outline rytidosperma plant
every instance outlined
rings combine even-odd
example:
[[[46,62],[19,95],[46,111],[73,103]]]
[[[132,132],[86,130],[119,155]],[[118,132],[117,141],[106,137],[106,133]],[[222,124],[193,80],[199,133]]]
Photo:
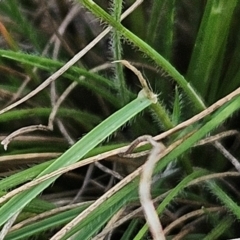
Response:
[[[152,179],[151,195],[163,229],[162,237],[173,239],[225,239],[239,236],[238,227],[239,206],[238,177],[238,117],[236,113],[239,107],[239,73],[238,41],[239,35],[239,1],[234,0],[184,1],[159,0],[153,1],[95,1],[20,1],[10,0],[0,2],[1,16],[0,20],[1,42],[0,59],[1,83],[1,130],[3,146],[1,150],[1,196],[0,220],[3,239],[21,239],[34,237],[40,239],[66,239],[71,236],[75,239],[98,239],[105,236],[114,239],[145,239],[151,236],[140,208],[138,188],[142,167],[138,168],[147,158],[150,145],[143,145],[130,154],[124,154],[131,142],[142,135],[151,135],[155,138],[144,137],[154,145],[156,140],[162,140],[166,148],[158,155]],[[131,63],[124,69],[123,59]],[[138,78],[148,80],[140,83]],[[231,93],[227,98],[219,99]]]

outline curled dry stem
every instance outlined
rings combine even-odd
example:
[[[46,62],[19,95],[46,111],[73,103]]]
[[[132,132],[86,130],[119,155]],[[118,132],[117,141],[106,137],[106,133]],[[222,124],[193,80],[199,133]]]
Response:
[[[125,67],[129,68],[138,78],[142,87],[142,89],[139,93],[139,97],[142,94],[152,101],[153,103],[157,103],[157,95],[152,92],[142,74],[140,71],[127,61],[125,60],[118,60],[113,62],[113,63],[118,62],[122,63]]]
[[[166,149],[164,145],[160,142],[156,142],[152,137],[153,136],[146,135],[140,137],[136,139],[130,147],[131,150],[142,141],[146,141],[150,143],[152,146],[152,148],[145,164],[143,165],[142,170],[139,186],[139,195],[141,204],[148,224],[152,235],[154,240],[165,240],[165,238],[161,224],[157,213],[154,207],[153,202],[151,198],[151,179],[154,169],[155,164],[157,163],[160,157],[160,154]]]
[[[19,135],[22,135],[20,134],[31,132],[40,130],[47,131],[50,129],[46,126],[40,124],[38,125],[34,125],[26,127],[24,127],[15,131],[9,135],[3,140],[2,140],[1,144],[3,145],[5,150],[7,150],[8,145],[12,139]]]

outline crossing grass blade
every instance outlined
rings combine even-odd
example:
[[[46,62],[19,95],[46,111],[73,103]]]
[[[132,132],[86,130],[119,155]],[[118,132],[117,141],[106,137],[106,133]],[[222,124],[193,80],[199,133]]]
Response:
[[[126,122],[132,118],[138,113],[153,103],[141,94],[140,96],[122,108],[118,111],[102,122],[88,134],[86,135],[62,155],[57,159],[49,166],[38,175],[38,177],[42,176],[60,168],[71,164],[78,161],[83,157],[91,150],[99,144],[105,139],[118,129],[119,127],[123,126]],[[32,189],[25,192],[14,197],[0,208],[0,225],[4,224],[8,219],[25,206],[58,178],[56,177],[52,178],[40,184]]]

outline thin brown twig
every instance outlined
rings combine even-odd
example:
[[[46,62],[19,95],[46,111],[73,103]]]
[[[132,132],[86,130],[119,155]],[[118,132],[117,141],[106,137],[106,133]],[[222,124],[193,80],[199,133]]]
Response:
[[[234,156],[218,141],[226,137],[239,134],[239,132],[235,130],[230,130],[206,138],[201,140],[194,145],[195,146],[199,146],[204,145],[209,143],[213,144],[213,145],[222,155],[228,159],[237,170],[239,173],[240,171],[240,165],[239,160],[234,157]]]
[[[77,5],[70,10],[67,15],[63,21],[66,23],[65,25],[61,24],[61,29],[60,27],[57,29],[55,22],[50,15],[48,10],[46,1],[43,1],[44,7],[45,5],[46,12],[51,22],[53,23],[55,35],[56,37],[54,42],[54,46],[52,55],[53,59],[57,59],[57,58],[60,48],[61,43],[65,48],[69,52],[71,56],[74,56],[74,54],[62,36],[63,36],[67,26],[72,20],[76,15],[76,14],[79,10],[81,8]],[[69,144],[73,145],[75,141],[73,140],[62,121],[59,119],[57,119],[57,124],[60,131]],[[56,83],[57,82],[53,81],[50,86],[50,92],[52,108],[54,106],[57,100],[57,96]],[[49,129],[53,131],[53,124],[51,125],[48,124]],[[58,29],[61,30],[61,32],[58,31]]]
[[[227,130],[229,131],[225,131],[212,136],[207,137],[197,142],[194,146],[199,146],[204,145],[215,142],[227,137],[239,134],[240,133],[236,130]]]
[[[223,155],[223,156],[227,158],[237,170],[239,173],[240,171],[240,165],[239,160],[235,158],[232,154],[223,147],[222,144],[217,141],[213,143],[215,144],[214,145]]]
[[[57,41],[59,41],[57,34],[58,35],[62,36],[67,27],[71,22],[74,17],[78,14],[79,14],[80,8],[78,4],[75,4],[69,11],[69,12],[63,20],[57,30],[58,31],[54,33],[48,42],[48,43],[44,49],[43,54],[44,55],[48,52],[51,45],[52,44]],[[71,52],[70,53],[71,55]]]
[[[31,98],[41,91],[50,84],[54,81],[65,72],[73,65],[82,57],[93,47],[112,29],[112,27],[108,27],[101,33],[82,50],[77,54],[61,68],[48,78],[34,90],[18,101],[1,110],[0,111],[0,115],[10,110]],[[53,122],[57,112],[57,110],[66,97],[73,89],[76,85],[76,83],[72,83],[66,90],[58,100],[55,105],[49,117],[48,126],[38,125],[38,126],[33,125],[33,126],[24,127],[16,131],[11,134],[1,142],[1,143],[6,151],[8,145],[13,138],[19,135],[32,131],[41,130],[53,130]],[[134,3],[122,14],[121,19],[122,20],[130,14],[137,6],[141,4],[143,0],[138,0]],[[61,29],[61,35],[65,28]],[[74,11],[78,11],[78,9],[74,9]],[[54,37],[50,40],[54,41]]]
[[[177,131],[186,126],[185,124],[189,125],[197,121],[198,121],[207,115],[214,111],[221,106],[232,99],[234,97],[240,94],[240,88],[233,92],[227,96],[225,98],[221,99],[211,106],[205,110],[186,121],[167,131],[163,133],[163,137],[165,137]],[[154,103],[157,102],[157,95],[153,94],[151,90],[149,88],[146,81],[143,77],[140,71],[139,71],[127,61],[123,60],[117,61],[120,62],[133,71],[137,76],[138,77],[143,89],[140,93],[147,95],[149,99],[152,99]],[[239,161],[230,154],[220,142],[218,142],[218,137],[219,139],[225,136],[218,135],[220,136],[215,136],[215,138],[210,137],[208,141],[210,142],[214,142],[214,146],[234,165],[236,169],[240,172],[240,165]],[[199,144],[203,144],[204,140],[202,140],[202,143]],[[155,140],[162,140],[159,138]],[[207,143],[207,139],[206,141],[205,143]],[[234,133],[229,133],[232,134]]]
[[[82,206],[92,203],[92,201],[88,201],[90,202],[83,202],[70,205],[68,205],[61,207],[55,208],[46,212],[44,212],[42,213],[22,221],[16,224],[11,228],[9,232],[19,229],[25,226],[30,224],[31,223],[39,221],[46,218],[50,216],[52,216],[58,213],[66,211],[72,209]]]
[[[153,103],[157,103],[157,95],[153,93],[148,85],[146,80],[144,78],[141,72],[131,64],[127,61],[125,60],[117,60],[112,63],[118,62],[122,63],[125,67],[129,68],[138,78],[142,87],[142,92],[141,90],[139,94],[143,94],[147,96],[148,98],[152,100]]]
[[[61,168],[49,174],[43,176],[25,184],[20,187],[13,190],[0,198],[0,204],[4,202],[15,195],[28,189],[46,180],[62,174],[75,169],[96,162],[94,161],[99,161],[118,154],[127,150],[129,146],[125,146],[120,148],[103,153],[96,156],[85,159],[79,162],[73,164],[69,166]],[[139,174],[135,173],[134,176],[128,176],[127,181],[128,182],[129,182]],[[119,185],[124,185],[123,183]],[[137,170],[140,171],[140,169]],[[121,180],[124,181],[124,180],[125,179]]]
[[[46,126],[40,124],[38,125],[34,125],[21,128],[15,131],[9,135],[3,140],[2,139],[1,143],[4,147],[5,150],[7,150],[8,145],[11,141],[11,140],[17,136],[19,136],[19,135],[35,131],[40,131],[38,130],[45,131],[49,131],[49,128]]]
[[[46,55],[48,51],[50,46],[52,43],[57,41],[58,46],[60,42],[59,38],[64,32],[66,28],[74,17],[76,16],[79,11],[80,10],[79,5],[75,5],[69,12],[57,30],[53,35],[47,44],[42,53],[42,56]],[[17,92],[15,93],[10,101],[7,105],[9,105],[15,101],[21,94],[31,79],[29,76],[26,76],[26,77],[23,83],[19,88]],[[34,67],[33,69],[33,73],[35,73],[37,71],[37,67]]]
[[[191,218],[205,214],[207,212],[217,212],[225,210],[225,211],[227,210],[222,207],[212,207],[208,208],[205,208],[196,210],[186,214],[178,218],[166,227],[164,230],[165,235],[166,235],[174,228],[178,225],[179,225]]]
[[[53,124],[55,117],[57,113],[57,111],[60,106],[70,93],[78,84],[77,82],[74,82],[69,85],[58,99],[53,107],[48,120],[48,127],[51,129],[53,129]],[[105,63],[90,70],[90,72],[97,72],[107,68],[111,66],[110,65],[109,63]],[[81,80],[83,80],[86,78],[83,76],[81,76]]]
[[[80,197],[86,188],[87,184],[88,184],[90,179],[93,172],[94,166],[95,165],[91,164],[88,167],[88,169],[85,176],[84,175],[84,180],[82,185],[80,189],[79,189],[77,193],[70,203],[69,203],[70,205],[76,202]]]
[[[40,125],[34,125],[21,128],[13,132],[4,139],[3,139],[1,143],[4,147],[5,151],[7,148],[10,142],[15,138],[21,135],[34,131],[40,130],[49,131],[47,130],[52,131],[53,129],[53,123],[57,113],[57,111],[62,103],[70,93],[77,85],[77,84],[78,83],[74,82],[73,83],[69,85],[55,103],[49,116],[48,122],[48,126]],[[90,70],[91,72],[95,72],[100,71],[109,67],[111,63],[105,63]],[[65,132],[64,136],[68,139],[68,141],[71,145],[75,143],[74,142],[67,132]],[[58,122],[61,132],[64,133],[65,129],[62,123]],[[86,77],[82,77],[82,81],[84,78]]]
[[[58,118],[56,121],[59,129],[62,134],[63,135],[65,140],[67,140],[68,144],[71,146],[76,142],[70,135],[70,134],[67,130],[63,123]]]
[[[63,66],[54,73],[41,84],[36,88],[28,94],[16,102],[12,104],[1,110],[0,111],[0,115],[14,108],[19,105],[28,100],[37,94],[45,88],[52,82],[56,80],[58,78],[64,73],[72,66],[78,61],[92,48],[104,37],[111,31],[112,27],[108,27],[103,31],[93,40],[79,52]],[[135,8],[141,4],[143,0],[138,0],[132,4],[121,16],[121,20],[122,20],[130,14]]]
[[[109,227],[108,228],[104,228],[104,230],[95,237],[97,239],[96,237],[102,237],[104,236],[109,232],[114,229],[118,227],[127,221],[131,219],[137,214],[141,212],[142,212],[142,207],[140,207],[135,210],[130,212],[130,213],[123,217],[119,220],[117,221]]]
[[[31,80],[30,76],[26,76],[23,82],[19,88],[18,89],[16,93],[15,92],[9,102],[6,102],[8,103],[4,106],[6,106],[12,103],[17,99],[19,98],[22,93],[25,89],[27,85]],[[34,74],[34,70],[33,68],[33,72]]]
[[[183,230],[178,234],[171,239],[173,240],[180,240],[184,239],[185,236],[196,228],[194,227],[196,226],[192,225],[190,226],[186,229]]]
[[[110,169],[106,167],[102,164],[98,162],[95,162],[94,165],[101,170],[106,173],[110,175],[119,180],[122,180],[123,178],[119,173]]]

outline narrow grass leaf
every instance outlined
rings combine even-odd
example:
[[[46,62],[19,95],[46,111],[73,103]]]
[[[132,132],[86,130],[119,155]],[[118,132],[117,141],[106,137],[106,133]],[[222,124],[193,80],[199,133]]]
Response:
[[[176,85],[175,90],[175,94],[173,106],[172,121],[173,125],[176,125],[180,123],[181,111],[181,96],[177,87]]]
[[[126,103],[128,99],[127,100],[128,95],[126,93],[126,84],[123,70],[123,66],[121,63],[117,62],[113,64],[115,65],[114,69],[115,79],[116,89],[118,90],[118,94],[121,100],[122,106]],[[114,61],[123,59],[122,58],[122,51],[121,34],[117,31],[114,29],[112,29],[112,35],[111,40],[112,38],[111,49]],[[122,10],[122,6],[123,2],[122,0],[113,0],[112,4],[111,2],[112,14],[113,18],[117,21],[120,22]]]
[[[225,217],[219,221],[218,221],[217,225],[213,226],[213,228],[211,232],[206,236],[202,239],[204,240],[207,240],[220,239],[220,237],[224,234],[228,233],[228,229],[229,229],[233,222],[233,218],[229,216],[227,217]]]
[[[84,206],[77,207],[73,209],[63,212],[54,215],[47,218],[34,223],[31,223],[17,230],[11,232],[4,238],[7,240],[12,240],[23,239],[28,238],[32,236],[47,230],[61,226],[69,221],[70,221],[86,208],[89,204],[84,204]]]
[[[151,58],[158,65],[171,77],[181,86],[186,94],[192,102],[198,111],[204,110],[205,106],[200,96],[195,91],[192,87],[180,73],[163,57],[155,50],[152,48],[145,42],[127,29],[123,25],[117,21],[94,2],[89,0],[78,0],[94,14],[101,19],[105,21],[121,33],[124,37],[128,39],[145,54]]]
[[[221,108],[212,115],[212,119],[207,118],[206,123],[191,136],[186,139],[182,144],[172,150],[170,153],[160,160],[155,169],[155,173],[161,171],[169,163],[174,159],[178,157],[184,152],[188,150],[198,141],[215,128],[221,123],[229,117],[235,111],[240,108],[239,103],[240,97],[236,97],[238,98],[233,99],[231,103],[227,104]],[[113,205],[117,204],[118,208],[114,209],[117,211],[126,204],[126,203],[132,199],[136,199],[137,195],[138,179],[135,180],[137,181],[133,181],[114,194],[113,196],[108,199],[95,210],[88,214],[89,215],[70,231],[66,236],[70,237],[73,232],[80,229],[91,222],[94,218],[102,218],[101,213],[106,210],[106,208],[109,208],[109,214],[114,215],[114,212],[111,210]],[[196,176],[203,174],[203,171],[197,172],[190,175],[189,174],[189,178]],[[164,201],[164,205],[170,201],[168,199]]]
[[[172,189],[166,197],[158,207],[157,209],[157,213],[160,215],[166,208],[175,197],[188,185],[190,181],[199,177],[203,176],[208,172],[204,170],[198,170],[200,171],[196,171],[189,175],[184,178],[176,187]],[[148,230],[148,228],[147,224],[145,224],[134,238],[134,240],[138,240],[143,239]]]
[[[49,173],[62,167],[67,166],[73,163],[78,161],[86,155],[90,151],[115,131],[138,113],[153,103],[150,100],[143,96],[140,96],[134,100],[118,111],[105,120],[95,128],[88,134],[86,135],[74,145],[55,161],[42,172],[37,176],[39,177]],[[24,192],[14,197],[5,204],[0,208],[0,226],[8,220],[8,219],[25,206],[40,193],[57,179],[57,176],[42,183],[30,190]]]
[[[219,187],[217,183],[213,181],[206,182],[208,187],[215,196],[223,203],[225,207],[231,211],[236,217],[238,219],[240,219],[240,208],[232,198]]]
[[[233,12],[235,8],[238,1],[236,0],[227,1],[223,0],[216,1],[214,0],[208,0],[207,4],[198,34],[195,44],[195,46],[190,62],[186,78],[189,80],[201,95],[202,97],[206,97],[207,91],[210,84],[214,84],[214,78],[217,76],[212,76],[212,79],[210,81],[210,77],[215,68],[214,66],[219,64],[219,59],[217,58],[221,55],[221,51],[224,51],[225,48],[223,44],[226,43],[226,36],[228,35],[230,23],[232,18]],[[215,84],[217,85],[217,81]]]

